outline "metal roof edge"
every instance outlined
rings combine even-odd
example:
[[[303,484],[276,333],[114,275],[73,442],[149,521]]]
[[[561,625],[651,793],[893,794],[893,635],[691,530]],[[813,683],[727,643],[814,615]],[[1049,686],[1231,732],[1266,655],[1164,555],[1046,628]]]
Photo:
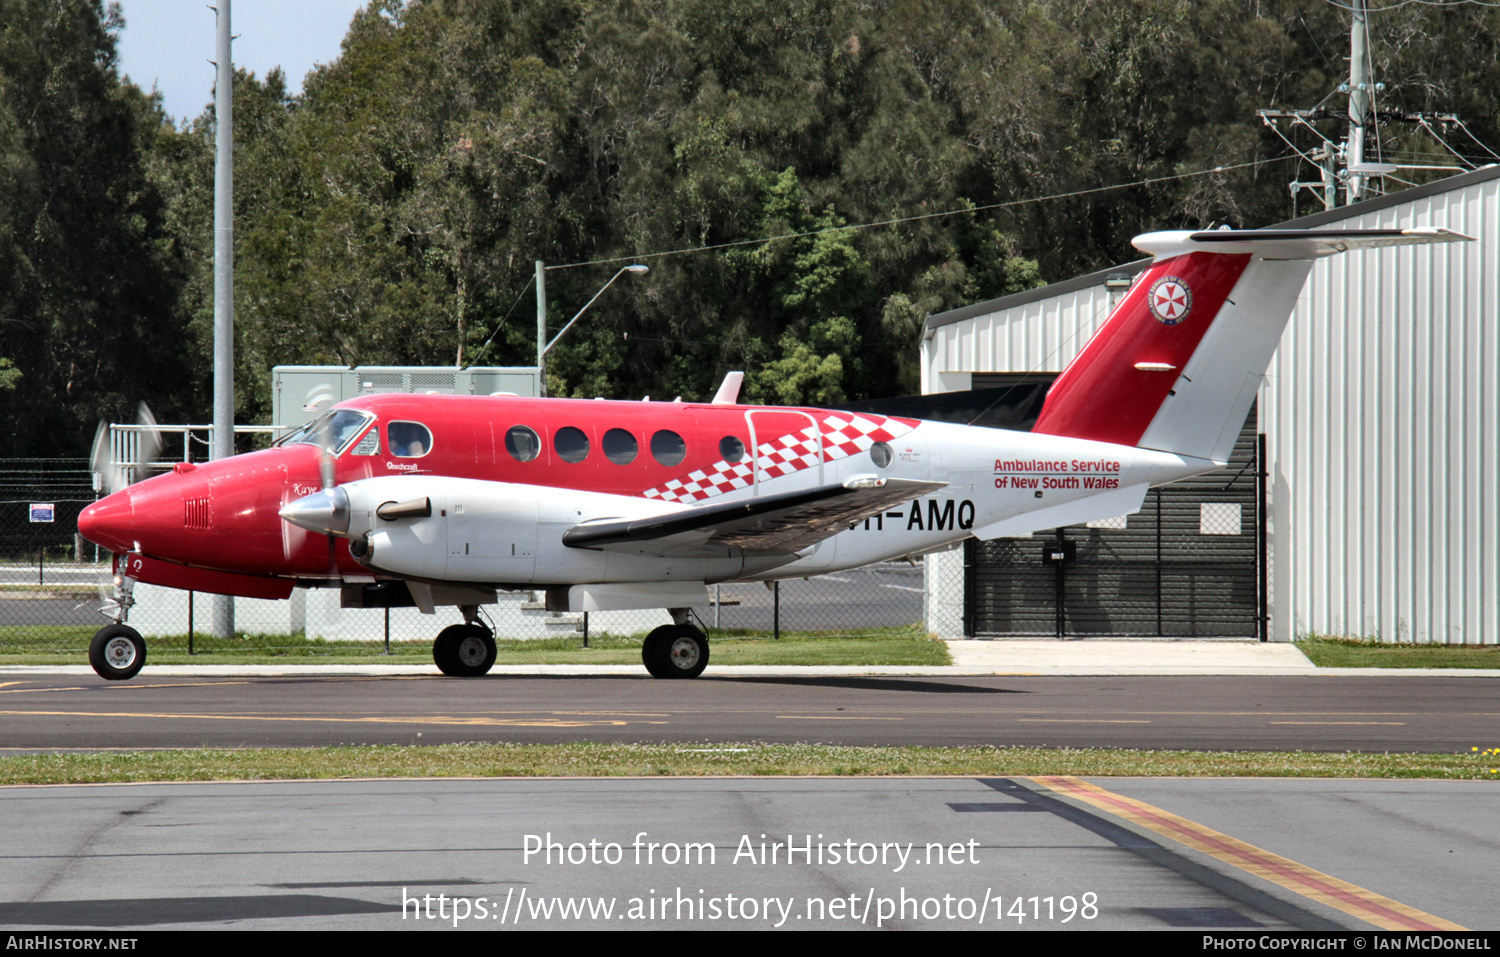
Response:
[[[1490,164],[1483,167],[1383,196],[1264,227],[1268,229],[1293,227],[1298,228],[1311,228],[1396,206],[1400,204],[1467,187],[1474,184],[1500,178],[1500,164]]]
[[[990,300],[931,315],[926,319],[926,328],[930,329],[982,315],[996,312],[1063,294],[1103,284],[1111,275],[1124,274],[1132,277],[1146,267],[1152,260],[1146,258],[1079,276]]]
[[[927,316],[924,327],[928,330],[1103,284],[1110,275],[1122,273],[1133,276],[1150,263],[1150,259],[1141,259],[994,299]],[[1270,225],[1262,228],[1312,228],[1495,179],[1500,178],[1500,164],[1491,164],[1474,170],[1406,189],[1396,193]]]

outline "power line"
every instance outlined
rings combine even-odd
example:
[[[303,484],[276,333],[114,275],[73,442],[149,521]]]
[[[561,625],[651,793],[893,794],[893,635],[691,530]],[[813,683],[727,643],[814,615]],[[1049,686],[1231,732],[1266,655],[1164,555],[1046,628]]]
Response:
[[[1492,2],[1485,0],[1402,0],[1398,2],[1379,7],[1369,6],[1364,8],[1366,12],[1382,12],[1396,9],[1409,5],[1416,4],[1435,7],[1454,7],[1466,5],[1471,5],[1485,7],[1500,7],[1500,3]],[[1356,8],[1333,0],[1323,0],[1328,4],[1347,11],[1356,12]]]
[[[1460,119],[1454,116],[1454,122],[1478,145],[1493,157],[1500,160],[1500,154],[1497,154],[1475,136]]]
[[[763,244],[784,240],[894,225],[905,223],[987,211],[1100,193],[1258,166],[1288,158],[1281,156],[1237,164],[1151,178],[1125,183],[946,211],[861,224],[829,227],[759,239],[752,239],[611,258],[547,266],[549,270],[638,261],[645,259]]]
[[[535,277],[533,275],[495,329],[480,347],[482,349],[488,347],[494,338],[505,324],[516,307],[535,281]]]

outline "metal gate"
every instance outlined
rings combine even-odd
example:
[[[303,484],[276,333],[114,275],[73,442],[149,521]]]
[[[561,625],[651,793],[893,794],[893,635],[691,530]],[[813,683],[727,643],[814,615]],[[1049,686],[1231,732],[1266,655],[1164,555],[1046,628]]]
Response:
[[[1140,512],[1121,518],[1060,529],[1048,536],[965,543],[965,633],[970,636],[1138,636],[1267,638],[1263,437],[1256,434],[1257,412],[1252,406],[1228,468],[1149,491]]]

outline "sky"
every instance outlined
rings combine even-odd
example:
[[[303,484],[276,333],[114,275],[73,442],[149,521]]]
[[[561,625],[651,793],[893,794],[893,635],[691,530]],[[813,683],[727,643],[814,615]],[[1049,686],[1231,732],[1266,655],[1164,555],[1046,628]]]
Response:
[[[202,114],[214,95],[215,15],[208,5],[212,0],[120,0],[126,26],[119,36],[120,71],[148,92],[154,87],[162,93],[166,112],[179,122]],[[353,14],[369,0],[239,0],[230,4],[235,66],[263,77],[277,65],[286,73],[288,91],[293,94],[301,93],[303,77],[317,64],[330,62],[339,56],[341,43]]]

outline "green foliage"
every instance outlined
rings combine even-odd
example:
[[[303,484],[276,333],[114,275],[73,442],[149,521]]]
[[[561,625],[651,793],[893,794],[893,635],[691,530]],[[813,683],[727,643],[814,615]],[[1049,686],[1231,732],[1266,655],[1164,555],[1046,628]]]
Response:
[[[1285,144],[1255,120],[1256,108],[1314,106],[1345,79],[1346,14],[1335,5],[1283,0],[888,0],[823,0],[791,6],[771,0],[379,0],[353,17],[339,59],[314,71],[294,98],[279,73],[236,76],[236,352],[239,418],[266,420],[271,365],[290,363],[533,364],[536,329],[528,289],[537,259],[550,264],[547,322],[554,333],[631,257],[649,255],[650,275],[622,277],[548,356],[551,395],[707,397],[727,370],[744,369],[747,401],[815,403],[915,392],[925,316],[1133,258],[1129,238],[1145,229],[1270,224],[1291,215],[1286,183],[1300,173]],[[179,130],[114,67],[118,14],[95,0],[0,0],[0,356],[0,414],[13,423],[0,451],[83,451],[97,416],[120,417],[144,397],[165,417],[206,417],[212,331],[213,110]],[[1457,110],[1480,139],[1500,145],[1500,8],[1405,5],[1371,16],[1372,50],[1387,109]],[[1380,130],[1383,146],[1430,166],[1442,151],[1426,134],[1391,125]]]
[[[1500,669],[1500,645],[1453,645],[1434,643],[1386,642],[1377,638],[1352,638],[1310,635],[1298,640],[1297,645],[1318,667],[1432,668]]]
[[[99,414],[124,417],[139,399],[148,397],[158,412],[174,418],[189,400],[192,380],[185,367],[179,293],[183,264],[145,160],[165,120],[157,103],[116,74],[114,32],[121,26],[114,7],[107,16],[97,0],[0,0],[0,351],[12,364],[0,377],[1,454],[75,454],[86,446]]]

